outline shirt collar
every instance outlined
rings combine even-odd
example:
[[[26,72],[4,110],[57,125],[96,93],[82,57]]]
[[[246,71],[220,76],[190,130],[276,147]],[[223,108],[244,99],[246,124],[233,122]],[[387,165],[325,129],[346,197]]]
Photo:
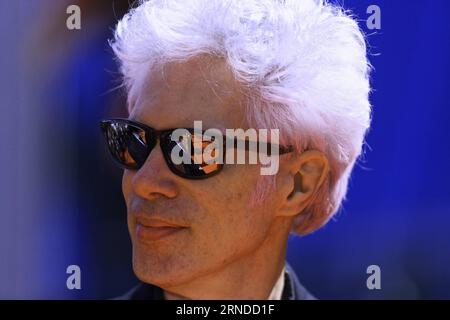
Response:
[[[280,275],[275,283],[275,284],[268,298],[268,300],[281,300],[282,298],[283,293],[285,284],[285,267],[283,267],[283,268]]]

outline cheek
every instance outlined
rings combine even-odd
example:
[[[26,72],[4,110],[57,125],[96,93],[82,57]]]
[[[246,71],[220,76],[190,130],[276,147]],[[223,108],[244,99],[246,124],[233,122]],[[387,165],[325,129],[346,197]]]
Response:
[[[255,239],[259,239],[263,237],[270,224],[270,211],[263,205],[252,207],[250,206],[251,200],[259,175],[259,168],[254,168],[258,166],[234,166],[227,172],[224,170],[223,174],[217,176],[217,179],[212,179],[211,182],[214,180],[214,185],[208,185],[203,192],[210,195],[202,197],[206,200],[201,203],[204,209],[208,212],[207,221],[204,221],[203,227],[208,228],[207,232],[217,239],[219,236],[231,242],[236,242],[249,241],[248,238]]]
[[[131,184],[132,172],[125,169],[122,178],[122,192],[126,202],[128,201],[131,191]]]
[[[127,209],[127,220],[128,228],[130,235],[133,241],[134,234],[134,230],[135,226],[134,221],[129,213],[129,204],[131,192],[131,183],[132,175],[133,173],[125,169],[122,178],[122,191],[125,202]]]
[[[238,191],[231,193],[226,193],[222,198],[216,199],[215,205],[207,207],[207,214],[205,218],[198,227],[197,232],[198,238],[193,242],[199,255],[198,260],[213,264],[222,265],[229,263],[241,257],[253,253],[263,243],[267,236],[270,223],[265,218],[264,212],[249,208],[247,204],[246,195]]]

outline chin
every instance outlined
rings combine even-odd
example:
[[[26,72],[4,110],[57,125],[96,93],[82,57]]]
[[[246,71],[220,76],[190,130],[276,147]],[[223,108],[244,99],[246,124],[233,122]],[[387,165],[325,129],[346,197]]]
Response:
[[[162,288],[166,288],[176,286],[192,280],[194,271],[184,267],[182,263],[168,257],[161,257],[154,254],[143,253],[138,250],[133,250],[133,269],[135,274],[140,281],[158,286]]]

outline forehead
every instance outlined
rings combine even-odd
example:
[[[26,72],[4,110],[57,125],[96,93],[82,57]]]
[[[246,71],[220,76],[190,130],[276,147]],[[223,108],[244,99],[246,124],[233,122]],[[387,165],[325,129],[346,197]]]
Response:
[[[217,128],[221,129],[230,128],[245,128],[245,112],[243,108],[243,95],[237,82],[231,70],[224,60],[219,58],[203,55],[184,61],[171,62],[148,72],[146,76],[138,85],[136,99],[131,111],[130,118],[144,123],[156,129],[162,129],[180,127],[193,127],[194,121],[201,120],[204,128]]]

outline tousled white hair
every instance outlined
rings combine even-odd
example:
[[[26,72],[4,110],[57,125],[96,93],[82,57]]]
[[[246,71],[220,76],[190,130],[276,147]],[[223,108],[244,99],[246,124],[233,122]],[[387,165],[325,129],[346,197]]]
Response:
[[[280,143],[294,146],[298,152],[308,149],[321,150],[327,157],[330,164],[330,172],[311,203],[294,221],[293,231],[303,234],[313,231],[323,224],[339,210],[346,194],[349,177],[355,162],[361,154],[365,136],[371,122],[371,106],[368,99],[370,90],[369,75],[371,69],[367,58],[365,38],[354,18],[339,6],[324,0],[149,0],[140,2],[117,25],[111,46],[120,62],[120,68],[130,100],[135,85],[152,67],[176,60],[185,60],[205,53],[225,58],[239,83],[253,92],[246,102],[248,123],[255,128],[280,128]],[[258,188],[254,198],[262,199],[273,184],[273,179]],[[311,222],[320,220],[320,226]]]

